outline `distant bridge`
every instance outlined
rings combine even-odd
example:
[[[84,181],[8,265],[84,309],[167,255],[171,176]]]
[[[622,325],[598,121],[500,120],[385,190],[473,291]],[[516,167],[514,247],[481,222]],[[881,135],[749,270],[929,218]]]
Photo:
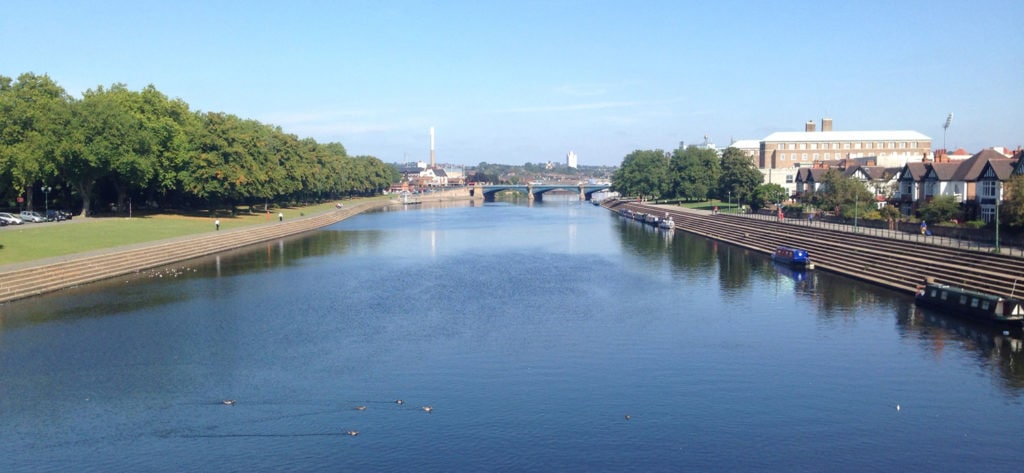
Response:
[[[504,191],[513,191],[526,194],[530,200],[542,200],[543,194],[549,191],[560,190],[574,192],[578,192],[580,200],[590,200],[594,193],[611,190],[611,184],[528,184],[524,185],[496,184],[476,184],[470,188],[471,195],[476,198],[482,198],[486,201],[494,201],[495,194]]]

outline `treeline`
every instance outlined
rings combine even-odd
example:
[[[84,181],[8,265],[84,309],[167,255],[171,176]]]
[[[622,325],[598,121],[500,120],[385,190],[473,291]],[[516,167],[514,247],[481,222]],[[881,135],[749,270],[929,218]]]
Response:
[[[628,154],[612,177],[613,187],[623,195],[654,199],[663,199],[693,201],[703,201],[713,198],[734,203],[751,205],[755,209],[773,203],[783,202],[788,197],[784,188],[777,184],[762,184],[763,176],[751,160],[739,149],[729,147],[720,158],[715,150],[692,147],[675,149],[670,153],[660,150],[638,150]]]
[[[184,101],[167,97],[151,85],[140,91],[130,91],[122,84],[90,89],[79,99],[73,98],[47,75],[22,74],[16,80],[0,75],[0,197],[1,207],[42,208],[33,201],[45,197],[49,206],[88,214],[109,208],[126,209],[129,198],[133,204],[182,209],[212,209],[242,205],[290,204],[378,193],[400,178],[397,169],[371,156],[349,156],[341,143],[322,143],[283,132],[279,127],[225,113],[191,111]]]

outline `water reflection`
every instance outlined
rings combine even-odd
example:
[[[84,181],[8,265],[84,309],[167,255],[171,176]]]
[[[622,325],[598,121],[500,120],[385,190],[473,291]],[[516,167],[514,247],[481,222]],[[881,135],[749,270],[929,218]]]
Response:
[[[1001,381],[1001,387],[1010,394],[1019,395],[1024,388],[1024,339],[1020,328],[1011,329],[994,325],[974,323],[911,304],[898,312],[897,321],[902,336],[918,340],[920,348],[940,359],[947,350],[956,350],[972,353],[976,363],[985,370],[997,369],[1000,375],[993,377]]]
[[[773,262],[769,257],[746,249],[681,232],[669,238],[651,231],[648,226],[632,220],[616,217],[625,249],[651,263],[668,257],[676,276],[705,279],[716,275],[724,299],[739,304],[759,286],[767,286],[787,292],[814,305],[816,317],[826,323],[854,321],[862,317],[878,317],[893,313],[904,336],[917,338],[922,348],[940,357],[947,349],[971,353],[981,369],[998,371],[1004,390],[1018,396],[1024,388],[1024,340],[1020,328],[1008,331],[1001,327],[974,324],[947,315],[916,307],[911,296],[819,270],[797,269]]]

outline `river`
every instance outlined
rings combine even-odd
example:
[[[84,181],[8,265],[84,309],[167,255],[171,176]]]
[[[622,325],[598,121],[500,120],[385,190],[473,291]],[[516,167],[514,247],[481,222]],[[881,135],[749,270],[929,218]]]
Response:
[[[0,306],[0,472],[235,471],[1020,471],[1020,440],[1024,431],[1024,358],[1019,334],[962,322],[915,308],[909,296],[819,271],[794,273],[748,251],[681,233],[670,236],[574,199],[553,196],[540,203],[449,203],[436,207],[422,205],[364,214],[312,233]]]

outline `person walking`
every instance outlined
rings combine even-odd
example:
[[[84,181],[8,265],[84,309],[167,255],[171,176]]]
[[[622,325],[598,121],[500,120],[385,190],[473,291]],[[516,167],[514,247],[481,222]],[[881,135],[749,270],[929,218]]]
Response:
[[[215,222],[215,230],[218,231],[219,231],[220,223],[219,219],[216,219]]]
[[[283,212],[279,212],[278,216],[279,218],[279,222],[283,222]]]

